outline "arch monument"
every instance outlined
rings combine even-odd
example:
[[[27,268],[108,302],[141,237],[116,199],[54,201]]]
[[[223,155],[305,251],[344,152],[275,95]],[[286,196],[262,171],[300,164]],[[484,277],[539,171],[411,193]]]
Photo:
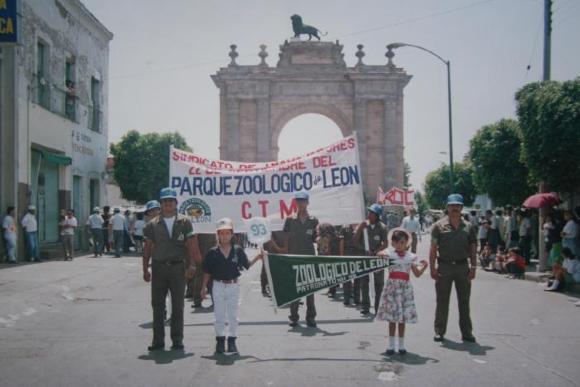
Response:
[[[212,79],[220,91],[220,159],[253,162],[278,160],[278,138],[285,125],[293,118],[306,113],[318,113],[334,121],[345,137],[357,131],[366,196],[373,198],[378,187],[389,188],[403,185],[404,162],[403,155],[404,142],[403,131],[403,90],[411,78],[403,69],[395,66],[392,61],[393,51],[386,52],[387,63],[383,65],[367,65],[362,61],[365,55],[362,45],[358,45],[356,55],[358,61],[354,67],[347,67],[342,51],[343,46],[338,42],[285,41],[280,47],[279,60],[275,67],[268,65],[266,60],[268,56],[265,45],[261,45],[259,55],[261,62],[256,65],[239,65],[236,61],[238,54],[236,45],[230,45],[230,63],[212,75]]]

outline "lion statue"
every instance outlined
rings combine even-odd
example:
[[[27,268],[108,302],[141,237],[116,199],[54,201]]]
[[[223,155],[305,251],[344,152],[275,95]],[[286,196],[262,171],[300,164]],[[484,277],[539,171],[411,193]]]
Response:
[[[317,28],[303,24],[301,16],[295,14],[291,16],[292,23],[292,27],[295,34],[294,37],[299,38],[301,34],[305,34],[309,35],[309,41],[311,40],[312,36],[316,37],[320,42],[320,36],[317,34],[321,31],[317,29]],[[322,36],[324,36],[328,33],[321,33]]]

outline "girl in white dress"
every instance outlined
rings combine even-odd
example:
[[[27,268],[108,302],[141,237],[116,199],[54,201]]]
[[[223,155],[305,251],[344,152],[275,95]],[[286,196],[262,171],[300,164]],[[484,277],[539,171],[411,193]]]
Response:
[[[399,354],[404,356],[407,352],[404,343],[405,323],[417,323],[417,314],[414,299],[413,287],[410,282],[410,271],[419,278],[428,267],[428,263],[425,259],[419,262],[416,255],[407,250],[412,240],[410,234],[402,228],[395,228],[389,232],[388,238],[392,246],[376,254],[394,260],[389,267],[389,277],[385,283],[378,312],[377,319],[389,322],[389,340],[386,355],[390,356],[395,353],[395,335],[398,327],[399,338],[398,343]]]

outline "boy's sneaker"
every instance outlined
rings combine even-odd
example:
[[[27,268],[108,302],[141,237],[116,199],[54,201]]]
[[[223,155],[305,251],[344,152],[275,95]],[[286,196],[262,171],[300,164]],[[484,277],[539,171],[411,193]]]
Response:
[[[385,353],[385,355],[390,356],[394,355],[395,354],[395,350],[393,349],[387,349]]]

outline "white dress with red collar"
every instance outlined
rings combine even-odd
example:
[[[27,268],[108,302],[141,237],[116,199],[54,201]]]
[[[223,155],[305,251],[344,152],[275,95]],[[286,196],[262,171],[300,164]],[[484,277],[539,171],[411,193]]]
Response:
[[[388,258],[394,259],[394,263],[389,268],[389,277],[385,283],[382,294],[380,304],[377,315],[377,319],[390,322],[399,323],[417,323],[417,314],[414,299],[414,293],[410,278],[411,265],[418,263],[418,257],[414,254],[408,251],[401,254],[388,247],[384,252]]]

